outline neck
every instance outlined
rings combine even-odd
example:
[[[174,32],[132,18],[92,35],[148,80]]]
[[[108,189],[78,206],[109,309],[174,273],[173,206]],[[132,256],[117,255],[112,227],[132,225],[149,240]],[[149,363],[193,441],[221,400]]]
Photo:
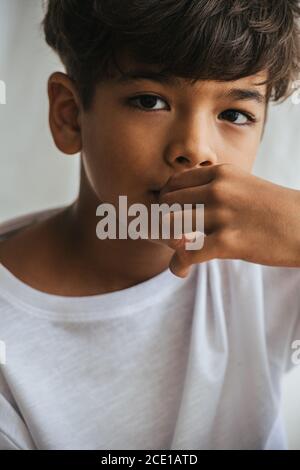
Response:
[[[100,219],[96,215],[96,209],[101,203],[92,189],[86,179],[85,173],[81,166],[81,179],[79,195],[76,201],[69,207],[68,212],[69,239],[71,239],[76,254],[80,254],[81,262],[85,265],[89,267],[89,272],[93,272],[100,279],[104,280],[106,285],[110,285],[119,289],[126,288],[144,281],[160,273],[168,268],[173,252],[171,248],[156,240],[144,239],[140,239],[134,240],[130,238],[122,239],[108,239],[100,240],[96,234],[96,226]]]

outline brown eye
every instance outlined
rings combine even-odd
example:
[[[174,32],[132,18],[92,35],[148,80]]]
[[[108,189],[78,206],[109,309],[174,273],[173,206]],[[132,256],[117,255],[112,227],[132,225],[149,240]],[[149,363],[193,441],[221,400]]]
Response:
[[[163,109],[165,108],[153,108],[157,102],[158,101],[165,103],[165,101],[161,98],[155,95],[145,94],[143,95],[137,96],[129,99],[130,103],[136,102],[140,102],[140,106],[130,105],[139,108],[142,110],[149,111],[154,111]]]
[[[221,113],[220,116],[223,116],[224,119],[237,125],[241,126],[248,125],[256,121],[254,117],[253,117],[249,114],[245,112],[233,109],[229,109]]]

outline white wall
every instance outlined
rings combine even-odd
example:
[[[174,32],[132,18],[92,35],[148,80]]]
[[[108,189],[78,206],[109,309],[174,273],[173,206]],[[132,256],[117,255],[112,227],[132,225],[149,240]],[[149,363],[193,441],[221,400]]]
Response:
[[[79,168],[79,156],[65,156],[57,150],[50,134],[48,123],[47,79],[51,72],[63,69],[56,56],[44,42],[41,28],[39,24],[43,16],[40,0],[0,0],[0,79],[6,83],[6,104],[0,106],[0,222],[8,217],[28,212],[71,202],[77,195],[77,179]]]
[[[48,207],[54,207],[69,203],[75,199],[78,188],[79,157],[62,155],[54,146],[48,126],[47,78],[53,70],[64,70],[56,57],[44,43],[39,23],[42,18],[41,0],[0,0],[0,80],[6,81],[7,91],[7,104],[0,107],[0,222],[8,218]],[[254,170],[255,174],[282,185],[300,190],[300,105],[295,105],[290,100],[284,104],[271,108],[265,135]],[[296,368],[283,380],[283,410],[286,421],[290,448],[300,449],[300,368]]]

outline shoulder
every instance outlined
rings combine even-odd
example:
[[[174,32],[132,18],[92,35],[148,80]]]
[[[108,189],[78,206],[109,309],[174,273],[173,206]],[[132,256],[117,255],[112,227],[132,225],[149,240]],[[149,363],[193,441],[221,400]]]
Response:
[[[51,259],[52,253],[56,246],[52,239],[51,230],[51,226],[59,214],[64,211],[67,207],[61,207],[32,213],[11,219],[0,224],[0,264],[7,268],[12,274],[25,282],[30,284],[35,278],[39,279],[43,270],[43,264],[42,257],[49,256]],[[47,250],[44,249],[47,245]]]
[[[57,213],[62,210],[62,207],[56,207],[58,208],[44,209],[46,210],[37,211],[25,214],[17,217],[11,218],[1,223],[0,224],[0,242],[6,239],[20,231],[21,229],[41,221]]]

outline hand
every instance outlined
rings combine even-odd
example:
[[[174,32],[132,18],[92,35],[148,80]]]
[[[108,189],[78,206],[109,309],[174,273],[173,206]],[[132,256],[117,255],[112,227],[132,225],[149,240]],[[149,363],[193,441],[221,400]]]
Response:
[[[286,266],[295,267],[300,265],[300,191],[291,189],[275,184],[253,175],[237,166],[229,163],[203,167],[176,174],[162,190],[159,197],[159,204],[166,203],[170,206],[174,203],[179,203],[184,210],[183,204],[204,204],[204,246],[198,250],[185,250],[185,244],[186,240],[184,236],[179,240],[170,239],[165,241],[175,252],[171,260],[169,268],[176,275],[180,277],[186,277],[192,265],[216,258],[225,259],[240,259],[255,263],[276,266]],[[193,209],[193,228],[196,221],[196,209]],[[171,230],[174,218],[171,211]],[[179,212],[183,215],[183,210]]]

